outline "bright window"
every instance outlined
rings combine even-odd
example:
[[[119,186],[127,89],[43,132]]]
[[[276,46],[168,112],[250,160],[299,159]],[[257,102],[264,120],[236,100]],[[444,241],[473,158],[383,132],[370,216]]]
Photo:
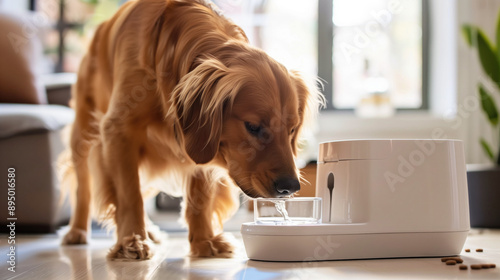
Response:
[[[320,25],[328,25],[327,19],[332,18],[332,51],[320,53],[320,62],[325,63],[333,63],[331,67],[325,66],[321,76],[333,86],[327,87],[326,93],[330,109],[352,109],[370,102],[388,103],[392,107],[396,109],[417,109],[426,108],[425,65],[424,54],[425,50],[425,27],[423,19],[423,0],[330,0],[326,5],[323,1],[324,9],[320,9]]]
[[[272,57],[289,68],[299,70],[307,74],[317,76],[317,14],[318,0],[244,0],[215,0],[214,2],[224,13],[229,18],[244,29],[251,44],[262,49]]]
[[[368,100],[372,102],[387,102],[394,109],[427,109],[426,48],[426,0],[243,0],[213,0],[227,17],[243,28],[252,44],[266,51],[269,55],[289,68],[299,70],[311,76],[320,76],[324,82],[324,92],[328,102],[328,109],[355,109]],[[97,1],[93,0],[39,0],[35,2],[38,10],[46,15],[54,29],[47,32],[45,52],[56,72],[63,71],[77,71],[79,62],[98,22],[112,15],[116,8],[126,0]]]

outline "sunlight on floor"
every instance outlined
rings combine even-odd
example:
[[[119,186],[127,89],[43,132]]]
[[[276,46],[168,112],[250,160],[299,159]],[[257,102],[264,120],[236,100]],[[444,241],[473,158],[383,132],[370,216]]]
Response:
[[[236,247],[235,257],[229,259],[215,258],[189,258],[189,245],[186,232],[176,232],[169,235],[162,244],[155,247],[156,255],[149,261],[113,261],[106,258],[107,251],[113,244],[113,236],[94,236],[89,245],[67,246],[59,246],[61,235],[19,235],[16,253],[16,272],[7,271],[7,243],[2,241],[0,279],[62,279],[180,279],[326,279],[351,277],[359,279],[382,279],[393,278],[406,279],[410,276],[420,279],[453,278],[500,279],[500,268],[477,271],[461,271],[455,266],[445,266],[439,258],[423,258],[314,262],[264,262],[247,260],[240,232],[228,233]],[[484,253],[461,253],[466,264],[481,263],[495,263],[500,266],[500,230],[473,230],[467,240],[465,248],[484,248]]]

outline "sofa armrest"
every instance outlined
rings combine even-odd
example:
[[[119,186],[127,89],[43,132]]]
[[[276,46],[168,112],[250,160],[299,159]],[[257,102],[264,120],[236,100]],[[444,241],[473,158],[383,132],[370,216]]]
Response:
[[[69,101],[71,97],[71,90],[72,86],[76,81],[77,73],[50,73],[42,76],[42,80],[45,86],[47,94],[47,99],[49,104],[55,104],[60,105],[69,106]]]

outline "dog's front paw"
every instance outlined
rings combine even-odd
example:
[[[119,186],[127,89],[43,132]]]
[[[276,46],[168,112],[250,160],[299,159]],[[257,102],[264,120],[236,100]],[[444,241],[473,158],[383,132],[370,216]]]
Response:
[[[87,235],[87,231],[80,229],[75,228],[71,228],[69,232],[63,237],[62,244],[65,245],[88,244]]]
[[[150,241],[141,237],[139,234],[135,234],[122,238],[121,240],[119,239],[115,245],[111,248],[108,254],[108,258],[114,259],[135,260],[143,260],[150,259],[153,255],[153,247]]]
[[[191,256],[196,257],[216,257],[229,258],[233,256],[234,247],[231,243],[224,238],[222,234],[220,234],[209,240],[191,241]]]

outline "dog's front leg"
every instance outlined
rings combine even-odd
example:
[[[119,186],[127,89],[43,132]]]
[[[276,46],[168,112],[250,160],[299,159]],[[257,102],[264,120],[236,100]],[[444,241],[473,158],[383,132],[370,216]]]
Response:
[[[196,257],[231,257],[233,254],[233,247],[231,243],[227,241],[221,233],[217,234],[215,226],[221,225],[222,220],[216,216],[225,217],[227,213],[231,215],[237,207],[237,203],[231,197],[231,191],[228,186],[223,185],[220,183],[211,182],[212,177],[199,169],[192,178],[187,190],[185,200],[185,215],[189,228],[189,238],[191,249],[191,256]]]
[[[113,183],[116,209],[115,215],[115,219],[117,234],[117,242],[108,254],[108,258],[133,259],[148,259],[152,257],[152,249],[151,242],[148,238],[144,217],[144,207],[140,187],[138,170],[141,139],[138,135],[142,135],[140,129],[136,128],[131,129],[130,127],[126,130],[118,123],[108,120],[104,125],[103,134],[103,153],[105,165],[108,170]]]

